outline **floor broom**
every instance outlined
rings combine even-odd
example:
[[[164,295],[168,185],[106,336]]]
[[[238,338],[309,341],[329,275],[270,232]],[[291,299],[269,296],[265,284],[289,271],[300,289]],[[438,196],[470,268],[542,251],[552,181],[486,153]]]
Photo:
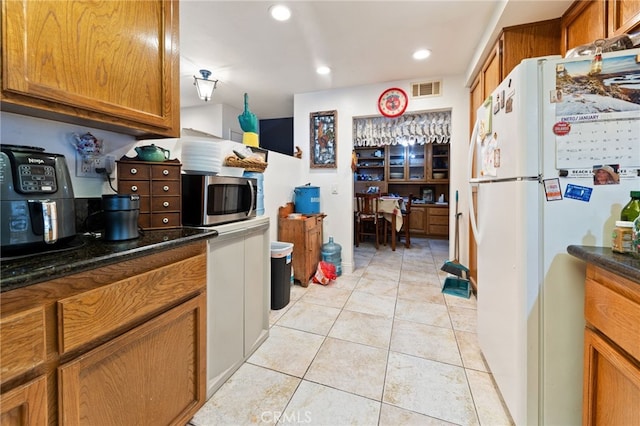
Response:
[[[458,203],[458,191],[456,191],[455,198],[456,207],[455,214],[455,234],[454,259],[447,261],[442,265],[441,270],[456,276],[460,278],[446,277],[442,292],[458,296],[470,298],[470,288],[468,278],[470,270],[459,262],[459,217],[463,214],[459,212]]]

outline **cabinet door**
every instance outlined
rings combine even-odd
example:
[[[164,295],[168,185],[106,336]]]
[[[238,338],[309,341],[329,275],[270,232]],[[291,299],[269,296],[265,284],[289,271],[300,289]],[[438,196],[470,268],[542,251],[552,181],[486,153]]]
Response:
[[[46,377],[42,376],[28,383],[2,394],[0,400],[0,424],[3,426],[39,426],[48,424],[47,415],[48,410],[47,395],[47,384]]]
[[[58,368],[59,394],[59,423],[63,425],[156,425],[185,424],[205,402],[205,352],[206,294],[201,294],[107,343]]]
[[[2,2],[3,27],[2,50],[2,110],[76,123],[81,122],[95,127],[135,134],[153,134],[177,137],[179,132],[178,0],[137,1],[117,0],[102,2],[67,2],[51,0],[32,1],[17,0]]]
[[[502,45],[502,39],[499,39],[483,66],[481,72],[482,76],[481,80],[483,89],[482,90],[484,94],[484,99],[492,93],[497,87],[501,81],[503,76],[501,68],[502,61],[501,57]]]
[[[245,259],[244,238],[241,232],[220,236],[209,241],[209,252],[207,268],[209,287],[207,294],[209,310],[207,321],[208,346],[207,367],[208,394],[212,394],[242,361],[244,352],[243,323],[243,311]]]
[[[590,0],[588,1],[576,1],[572,5],[561,18],[561,54],[564,56],[568,50],[577,46],[594,42],[596,39],[606,38],[606,1],[598,1]]]
[[[409,229],[411,233],[415,233],[423,235],[427,234],[426,233],[426,208],[418,206],[412,205],[409,223]]]
[[[423,182],[426,178],[426,156],[425,154],[427,145],[414,144],[407,147],[407,176],[409,181],[418,181]]]
[[[244,256],[245,260],[244,267],[245,284],[244,293],[244,356],[248,357],[264,340],[268,334],[269,323],[270,295],[265,283],[270,282],[268,262],[270,262],[269,254],[270,250],[268,227],[261,231],[247,236],[244,246]]]
[[[632,361],[603,339],[598,333],[586,327],[585,331],[584,358],[583,411],[583,425],[640,425],[640,369],[637,363]]]
[[[632,33],[638,30],[640,26],[640,1],[636,0],[608,0],[608,37],[626,33]]]
[[[321,252],[323,240],[322,231],[322,220],[318,219],[315,226],[310,229],[308,233],[306,249],[307,250],[306,259],[306,272],[307,280],[315,273],[319,262],[321,259]]]
[[[401,145],[392,145],[388,147],[389,156],[388,163],[388,171],[389,169],[388,178],[390,181],[394,181],[398,180],[401,181],[406,180],[407,177],[405,167],[406,169],[406,164],[405,147]]]

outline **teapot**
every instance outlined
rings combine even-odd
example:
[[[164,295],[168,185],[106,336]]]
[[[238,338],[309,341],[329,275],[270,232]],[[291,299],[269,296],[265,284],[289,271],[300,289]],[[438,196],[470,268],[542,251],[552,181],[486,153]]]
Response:
[[[135,150],[140,160],[144,161],[157,162],[161,162],[169,159],[170,155],[170,151],[166,149],[150,144],[145,146],[135,147]]]

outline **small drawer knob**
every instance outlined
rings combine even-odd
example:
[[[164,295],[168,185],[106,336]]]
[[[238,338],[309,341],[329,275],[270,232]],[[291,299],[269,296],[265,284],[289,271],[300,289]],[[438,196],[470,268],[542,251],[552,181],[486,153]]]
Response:
[[[169,203],[170,202],[167,201],[163,202],[163,207],[167,208],[168,206],[169,208]]]
[[[169,219],[165,217],[165,218],[162,219],[163,224],[167,224],[169,223]]]
[[[131,191],[136,192],[138,191],[138,187],[136,185],[132,185],[134,186],[131,186]]]
[[[169,192],[169,186],[165,185],[164,187],[163,185],[163,191],[167,192],[168,190]]]
[[[130,171],[131,174],[134,175],[138,173],[136,172],[138,172],[136,168],[131,168]]]
[[[164,176],[168,176],[169,174],[169,170],[165,169],[162,171],[162,173]]]

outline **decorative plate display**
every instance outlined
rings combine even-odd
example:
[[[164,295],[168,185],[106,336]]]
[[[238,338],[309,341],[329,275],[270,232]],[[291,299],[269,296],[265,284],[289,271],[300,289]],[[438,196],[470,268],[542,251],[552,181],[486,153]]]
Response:
[[[404,113],[408,105],[408,98],[406,93],[401,88],[388,88],[380,96],[378,102],[378,108],[381,114],[387,117],[398,117]]]

